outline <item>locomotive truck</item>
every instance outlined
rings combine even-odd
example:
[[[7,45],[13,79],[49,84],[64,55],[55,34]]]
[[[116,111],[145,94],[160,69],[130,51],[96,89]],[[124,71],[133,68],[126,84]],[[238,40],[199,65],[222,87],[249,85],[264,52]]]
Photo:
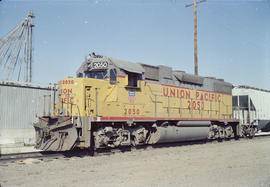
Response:
[[[60,81],[58,85],[58,90],[53,106],[54,110],[53,115],[40,116],[38,122],[33,124],[36,131],[36,148],[48,151],[63,151],[70,150],[76,147],[90,149],[109,148],[125,146],[134,146],[146,144],[153,144],[196,140],[219,139],[238,137],[240,133],[239,122],[233,118],[232,103],[232,84],[225,82],[221,79],[191,75],[182,71],[175,71],[164,65],[156,66],[119,60],[98,55],[100,56],[90,56],[86,59],[77,72],[76,78],[67,78]]]

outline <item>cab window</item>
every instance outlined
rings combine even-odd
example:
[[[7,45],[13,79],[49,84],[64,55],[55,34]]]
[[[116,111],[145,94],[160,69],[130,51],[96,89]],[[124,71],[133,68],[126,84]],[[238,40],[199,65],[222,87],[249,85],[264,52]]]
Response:
[[[137,88],[139,87],[138,83],[139,82],[137,81],[142,79],[142,75],[141,74],[133,73],[129,72],[128,75],[128,87],[133,87]]]
[[[105,79],[107,76],[107,70],[102,70],[104,71],[94,71],[88,72],[86,73],[86,77],[90,78],[101,79]]]
[[[115,84],[116,82],[117,75],[116,70],[117,69],[111,69],[110,72],[110,82],[111,84]]]

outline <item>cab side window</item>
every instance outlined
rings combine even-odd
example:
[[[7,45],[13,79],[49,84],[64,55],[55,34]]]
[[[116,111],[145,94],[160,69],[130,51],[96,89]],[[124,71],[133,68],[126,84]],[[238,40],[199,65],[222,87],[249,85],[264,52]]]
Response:
[[[134,87],[138,88],[139,87],[138,84],[138,80],[141,80],[142,78],[141,74],[133,73],[129,72],[128,75],[128,87]]]
[[[116,84],[117,76],[117,74],[116,69],[111,69],[110,72],[110,83],[112,84]]]

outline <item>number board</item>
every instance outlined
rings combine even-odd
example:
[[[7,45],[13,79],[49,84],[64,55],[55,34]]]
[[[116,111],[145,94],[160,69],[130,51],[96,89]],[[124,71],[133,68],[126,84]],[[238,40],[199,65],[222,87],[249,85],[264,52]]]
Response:
[[[104,61],[100,61],[102,62],[92,62],[90,66],[91,69],[107,69],[108,67],[108,62]]]

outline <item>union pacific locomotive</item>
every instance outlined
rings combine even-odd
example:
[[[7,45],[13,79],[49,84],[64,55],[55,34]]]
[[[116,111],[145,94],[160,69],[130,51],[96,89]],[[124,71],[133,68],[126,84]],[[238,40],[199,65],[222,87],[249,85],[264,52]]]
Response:
[[[61,151],[70,150],[76,147],[85,148],[107,148],[125,146],[135,146],[145,144],[150,144],[209,139],[221,139],[239,136],[239,122],[233,119],[232,104],[232,85],[221,79],[196,76],[180,71],[174,71],[169,66],[155,66],[139,63],[134,63],[101,56],[88,56],[77,72],[77,78],[67,78],[60,81],[58,85],[58,90],[54,105],[54,114],[41,116],[38,122],[34,124],[36,132],[36,148],[48,151]]]

